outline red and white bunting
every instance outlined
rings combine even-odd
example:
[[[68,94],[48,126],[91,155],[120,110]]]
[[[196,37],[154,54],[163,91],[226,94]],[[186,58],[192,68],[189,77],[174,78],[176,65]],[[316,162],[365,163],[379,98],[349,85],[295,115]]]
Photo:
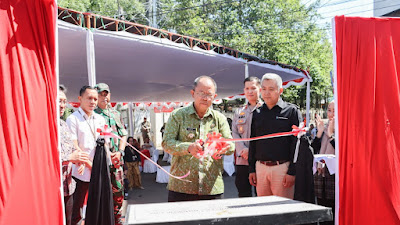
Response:
[[[112,108],[115,108],[119,106],[117,105],[120,105],[122,109],[126,109],[128,107],[128,103],[124,102],[111,102],[110,104]],[[68,102],[67,106],[68,108],[72,108],[76,110],[80,107],[80,103],[78,102]]]
[[[136,109],[143,109],[148,110],[153,109],[156,113],[167,112],[172,112],[174,109],[185,106],[187,106],[192,103],[190,102],[140,102],[136,103],[133,103],[133,108]]]

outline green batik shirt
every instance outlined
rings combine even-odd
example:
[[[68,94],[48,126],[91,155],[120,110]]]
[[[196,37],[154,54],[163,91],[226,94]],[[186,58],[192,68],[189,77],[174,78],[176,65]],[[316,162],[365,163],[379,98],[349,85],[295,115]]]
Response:
[[[99,108],[99,107],[95,109],[95,112],[99,114],[105,118],[106,124],[107,124],[109,128],[111,128],[113,133],[121,137],[129,135],[125,129],[123,124],[121,120],[120,114],[117,110],[113,109],[103,109]],[[110,138],[111,142],[110,150],[111,152],[115,152],[119,150],[118,148],[119,146],[119,140],[116,138]]]
[[[189,106],[178,109],[172,112],[170,117],[166,125],[162,145],[165,151],[172,155],[171,170],[171,174],[178,176],[183,176],[190,170],[190,175],[184,179],[192,181],[190,182],[183,181],[170,177],[167,188],[171,191],[189,194],[208,195],[215,195],[224,193],[224,185],[222,176],[223,170],[223,159],[214,160],[213,158],[204,160],[203,162],[189,154],[187,150],[190,144],[194,142],[198,139],[206,140],[206,135],[210,132],[214,132],[221,133],[223,138],[232,138],[230,129],[226,117],[218,111],[209,108],[201,120],[195,111],[193,104]],[[234,143],[229,143],[231,147],[226,153],[226,155],[234,154]]]

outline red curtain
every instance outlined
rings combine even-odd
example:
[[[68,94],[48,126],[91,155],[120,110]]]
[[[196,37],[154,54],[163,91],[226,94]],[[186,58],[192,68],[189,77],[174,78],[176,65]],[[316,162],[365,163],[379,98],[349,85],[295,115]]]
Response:
[[[56,10],[56,3],[51,0],[0,0],[0,7],[0,162],[0,225],[21,224],[54,225],[63,223],[61,196],[60,167],[57,146],[57,110],[56,106],[57,96],[57,85],[55,69],[56,52],[55,48]]]
[[[335,17],[337,73],[337,80],[339,139],[339,221],[340,225],[365,224],[400,224],[400,19],[386,18],[355,18],[343,17]]]

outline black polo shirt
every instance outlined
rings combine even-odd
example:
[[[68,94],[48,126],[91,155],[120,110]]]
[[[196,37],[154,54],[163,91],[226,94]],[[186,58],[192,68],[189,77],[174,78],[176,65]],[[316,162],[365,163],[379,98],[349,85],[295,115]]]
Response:
[[[256,137],[274,133],[291,131],[293,125],[299,126],[300,121],[302,121],[301,113],[296,105],[284,102],[281,98],[272,109],[268,108],[266,104],[254,111],[253,114],[251,129],[251,137]],[[249,152],[249,173],[255,172],[255,164],[257,160],[266,161],[271,161],[286,160],[291,162],[287,174],[291,175],[295,175],[295,167],[293,160],[295,145],[297,138],[291,134],[291,136],[279,137],[254,141],[250,141]]]

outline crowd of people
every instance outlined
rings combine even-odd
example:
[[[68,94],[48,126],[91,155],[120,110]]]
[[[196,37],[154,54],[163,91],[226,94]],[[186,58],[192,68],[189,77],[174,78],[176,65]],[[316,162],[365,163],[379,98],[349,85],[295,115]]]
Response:
[[[296,105],[283,101],[281,97],[283,90],[281,77],[277,74],[267,73],[260,79],[256,77],[249,77],[244,80],[244,93],[248,103],[235,112],[230,125],[223,114],[211,107],[214,100],[217,96],[217,84],[211,77],[201,76],[195,79],[193,87],[190,93],[194,102],[188,106],[177,109],[172,112],[168,121],[162,128],[163,137],[162,144],[163,150],[172,156],[170,173],[176,176],[184,176],[189,170],[188,182],[178,179],[170,178],[167,186],[169,202],[219,199],[223,198],[224,189],[223,172],[223,159],[211,158],[199,158],[197,154],[205,149],[198,139],[206,140],[209,132],[217,132],[227,139],[256,137],[275,133],[291,131],[293,125],[299,126],[302,121],[301,113]],[[121,210],[124,193],[134,188],[143,189],[140,176],[141,155],[131,147],[126,145],[126,141],[137,149],[141,149],[139,141],[129,136],[121,121],[119,112],[109,107],[111,93],[107,84],[101,83],[94,87],[86,86],[82,87],[79,98],[80,108],[67,117],[66,122],[60,119],[61,149],[63,172],[65,209],[67,224],[79,224],[82,219],[82,209],[88,190],[94,154],[99,134],[96,130],[107,124],[120,139],[112,138],[106,147],[110,154],[111,163],[109,167],[113,196],[115,224],[123,224]],[[298,196],[305,196],[303,192],[307,192],[308,199],[296,198],[334,208],[335,177],[327,171],[326,167],[318,166],[318,171],[315,175],[306,173],[296,163],[295,155],[298,137],[289,136],[233,143],[229,141],[221,151],[223,155],[235,154],[236,170],[235,183],[239,197],[265,196],[274,195],[294,199]],[[310,130],[310,138],[302,138],[302,145],[313,148],[313,154],[334,154],[334,105],[332,101],[328,108],[328,121],[327,125],[318,115],[316,119],[316,128]],[[141,127],[143,140],[149,141],[150,122],[145,118]],[[66,104],[65,88],[60,86],[60,115],[63,116]],[[312,180],[304,183],[303,180]]]

